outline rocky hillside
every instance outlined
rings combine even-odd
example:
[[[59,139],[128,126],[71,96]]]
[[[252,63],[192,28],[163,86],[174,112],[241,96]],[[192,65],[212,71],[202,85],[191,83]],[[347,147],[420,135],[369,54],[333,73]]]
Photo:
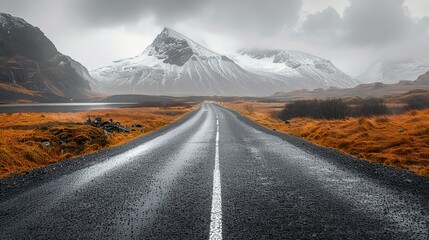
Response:
[[[91,90],[88,80],[85,79],[73,68],[71,59],[57,51],[55,46],[44,34],[39,28],[33,26],[22,19],[4,13],[0,13],[0,88],[1,93],[8,92],[7,99],[0,98],[0,100],[9,100],[13,99],[15,90],[19,88],[19,94],[15,97],[18,99],[26,98],[21,94],[28,93],[27,96],[51,95],[66,98],[85,98],[89,96]]]

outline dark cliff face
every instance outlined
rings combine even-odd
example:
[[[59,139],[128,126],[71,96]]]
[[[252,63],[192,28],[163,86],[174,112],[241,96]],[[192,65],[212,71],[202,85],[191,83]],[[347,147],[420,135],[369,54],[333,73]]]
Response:
[[[39,28],[33,26],[21,19],[8,14],[0,13],[0,82],[18,85],[34,91],[45,92],[69,98],[86,98],[90,89],[88,81],[81,77],[72,66],[68,58],[59,52],[54,45],[43,33]]]
[[[187,41],[183,39],[179,39],[174,37],[169,34],[169,31],[166,27],[155,39],[151,45],[156,52],[150,53],[154,55],[159,59],[164,59],[163,62],[174,65],[183,66],[192,56],[194,54],[192,50]]]

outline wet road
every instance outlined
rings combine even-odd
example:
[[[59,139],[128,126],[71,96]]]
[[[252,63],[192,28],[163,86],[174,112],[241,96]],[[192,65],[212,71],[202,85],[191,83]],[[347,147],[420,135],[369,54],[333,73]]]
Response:
[[[354,159],[348,156],[258,126],[228,110],[213,104],[203,104],[201,108],[173,125],[120,147],[62,162],[3,183],[0,187],[0,239],[429,239],[429,181],[413,174]]]

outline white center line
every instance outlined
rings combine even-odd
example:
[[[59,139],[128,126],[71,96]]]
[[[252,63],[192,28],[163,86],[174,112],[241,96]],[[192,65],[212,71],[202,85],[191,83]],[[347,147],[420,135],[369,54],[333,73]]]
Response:
[[[216,124],[217,128],[216,133],[216,137],[215,160],[215,164],[213,176],[213,183],[212,206],[211,213],[210,234],[210,240],[218,240],[222,239],[222,214],[221,191],[220,173],[219,166],[219,124],[218,115],[216,112]]]

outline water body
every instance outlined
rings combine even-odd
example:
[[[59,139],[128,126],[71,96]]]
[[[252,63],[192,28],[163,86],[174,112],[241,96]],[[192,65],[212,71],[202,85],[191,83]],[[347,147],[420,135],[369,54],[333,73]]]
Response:
[[[33,112],[73,112],[89,110],[109,109],[113,109],[129,107],[138,107],[138,103],[129,102],[127,103],[40,103],[18,104],[0,104],[0,113],[12,113]]]

